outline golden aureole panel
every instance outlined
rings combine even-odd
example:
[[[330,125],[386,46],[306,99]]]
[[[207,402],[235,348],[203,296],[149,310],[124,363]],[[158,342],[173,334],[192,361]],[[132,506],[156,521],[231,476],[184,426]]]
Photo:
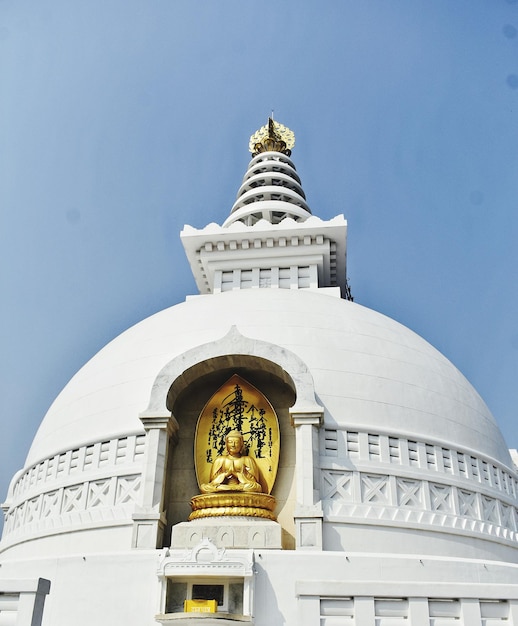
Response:
[[[247,381],[235,374],[213,394],[203,409],[198,419],[195,438],[195,457],[196,477],[202,493],[213,494],[260,493],[269,494],[273,488],[278,466],[280,444],[278,419],[274,409],[264,394]]]

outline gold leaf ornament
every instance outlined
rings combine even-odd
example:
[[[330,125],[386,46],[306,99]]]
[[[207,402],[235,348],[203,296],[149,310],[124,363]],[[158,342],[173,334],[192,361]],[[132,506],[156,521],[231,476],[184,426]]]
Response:
[[[250,138],[249,147],[250,153],[255,154],[265,151],[266,146],[272,146],[276,142],[284,144],[282,151],[285,150],[290,153],[295,144],[295,135],[289,128],[269,118],[268,123],[255,132]]]
[[[196,474],[199,486],[207,484],[211,481],[211,470],[218,458],[225,457],[225,437],[232,431],[239,431],[242,435],[246,449],[245,454],[249,455],[260,470],[263,493],[267,494],[271,492],[277,472],[280,448],[278,419],[273,407],[264,394],[238,375],[234,375],[221,387],[215,392],[203,409],[199,417],[196,430],[194,450]]]

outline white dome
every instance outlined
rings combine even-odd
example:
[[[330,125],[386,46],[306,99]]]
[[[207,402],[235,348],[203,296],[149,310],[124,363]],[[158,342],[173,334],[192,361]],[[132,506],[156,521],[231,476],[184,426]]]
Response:
[[[103,439],[143,431],[138,415],[147,407],[154,378],[170,360],[192,348],[222,338],[234,324],[242,335],[281,346],[296,354],[308,367],[313,377],[318,400],[325,409],[325,424],[397,433],[473,451],[511,466],[509,453],[493,417],[476,391],[457,369],[433,347],[409,329],[379,313],[348,301],[304,290],[243,290],[216,295],[195,297],[152,316],[131,328],[107,345],[78,372],[56,399],[39,428],[26,461],[26,467],[59,452]]]
[[[282,407],[281,443],[284,459],[272,492],[277,501],[275,529],[284,549],[255,549],[281,597],[289,597],[284,572],[296,570],[303,581],[318,576],[323,582],[318,593],[324,596],[346,588],[337,576],[354,581],[357,596],[395,594],[399,599],[420,595],[425,587],[434,599],[438,594],[467,594],[437,581],[468,580],[463,588],[485,599],[487,584],[516,578],[516,497],[518,483],[506,445],[485,403],[460,372],[432,346],[404,326],[374,311],[332,295],[307,289],[248,289],[194,297],[146,319],[112,341],[78,372],[51,406],[36,435],[23,470],[13,480],[6,505],[6,521],[1,547],[7,577],[55,578],[56,562],[60,573],[52,603],[56,611],[63,609],[63,618],[52,616],[49,623],[66,623],[75,598],[63,580],[82,580],[85,563],[96,574],[90,585],[103,610],[114,603],[113,589],[104,580],[127,586],[140,605],[131,623],[142,623],[144,613],[152,614],[148,599],[166,593],[163,572],[181,551],[179,572],[198,548],[190,544],[201,532],[240,532],[239,520],[205,527],[187,521],[190,498],[196,494],[192,448],[196,412],[192,410],[177,432],[177,445],[167,454],[160,447],[156,429],[145,432],[139,416],[162,424],[175,422],[165,410],[168,388],[179,404],[196,401],[182,389],[200,389],[210,368],[221,358],[227,369],[236,354],[245,369],[261,361],[267,376],[284,371],[287,376],[270,383],[276,394],[292,382],[297,393],[291,428],[288,404]],[[254,537],[271,530],[250,522]],[[474,567],[482,581],[474,592],[471,584]],[[320,548],[306,550],[303,541],[320,540]],[[164,481],[170,480],[168,495],[160,500]],[[389,586],[395,570],[404,582]],[[125,599],[116,599],[115,606],[125,606]],[[310,505],[300,504],[300,493]],[[224,373],[212,370],[207,377]]]
[[[35,437],[23,470],[13,480],[8,497],[3,544],[23,546],[23,540],[47,537],[46,546],[58,546],[61,530],[80,531],[92,550],[114,542],[114,526],[119,527],[117,544],[128,545],[133,515],[142,495],[145,438],[141,415],[167,419],[166,396],[171,385],[179,392],[204,372],[204,362],[218,355],[248,354],[248,362],[268,362],[295,384],[295,411],[324,413],[317,440],[302,455],[316,477],[314,500],[323,520],[323,541],[327,550],[386,551],[393,543],[390,532],[398,531],[401,543],[412,529],[414,541],[399,549],[450,554],[449,535],[458,535],[454,550],[461,556],[473,550],[473,539],[479,540],[479,554],[510,560],[517,537],[513,514],[518,486],[508,450],[493,417],[478,394],[458,370],[433,347],[409,329],[379,313],[319,290],[249,289],[195,297],[143,320],[107,345],[78,372],[52,404]],[[301,488],[287,464],[281,481],[276,483],[277,513],[281,525],[292,537],[295,499]],[[177,468],[185,476],[173,525],[188,516],[184,508],[197,490],[187,465]],[[287,423],[281,443],[289,457],[293,429]],[[192,457],[187,424],[180,458]],[[248,352],[233,351],[232,328]],[[198,364],[196,374],[183,374]]]

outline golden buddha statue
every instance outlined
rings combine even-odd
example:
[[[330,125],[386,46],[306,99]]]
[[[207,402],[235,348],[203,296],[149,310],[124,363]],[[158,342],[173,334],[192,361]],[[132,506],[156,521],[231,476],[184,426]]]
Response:
[[[212,464],[209,483],[199,485],[202,493],[212,493],[224,491],[229,492],[237,491],[242,492],[263,492],[263,482],[260,470],[255,460],[251,457],[243,454],[244,450],[244,441],[242,433],[234,429],[228,433],[225,438],[226,454],[217,457]]]
[[[192,511],[188,519],[192,521],[197,519],[223,517],[248,517],[276,520],[274,511],[276,504],[275,497],[270,494],[276,476],[279,454],[279,426],[275,411],[266,397],[257,389],[236,373],[212,395],[200,414],[197,425],[194,446],[196,476],[201,493],[190,499]],[[245,444],[243,432],[247,433],[248,439]]]

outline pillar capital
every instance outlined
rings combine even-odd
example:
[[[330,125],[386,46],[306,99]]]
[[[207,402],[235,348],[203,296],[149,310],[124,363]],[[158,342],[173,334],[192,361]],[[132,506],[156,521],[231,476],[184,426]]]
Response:
[[[139,417],[143,425],[146,432],[153,430],[165,430],[168,436],[176,434],[179,428],[179,425],[175,417],[170,413],[166,415],[162,413],[157,413],[145,411],[139,415]]]
[[[296,427],[306,425],[321,427],[323,422],[324,412],[323,408],[305,410],[293,407],[289,410],[292,426]]]

